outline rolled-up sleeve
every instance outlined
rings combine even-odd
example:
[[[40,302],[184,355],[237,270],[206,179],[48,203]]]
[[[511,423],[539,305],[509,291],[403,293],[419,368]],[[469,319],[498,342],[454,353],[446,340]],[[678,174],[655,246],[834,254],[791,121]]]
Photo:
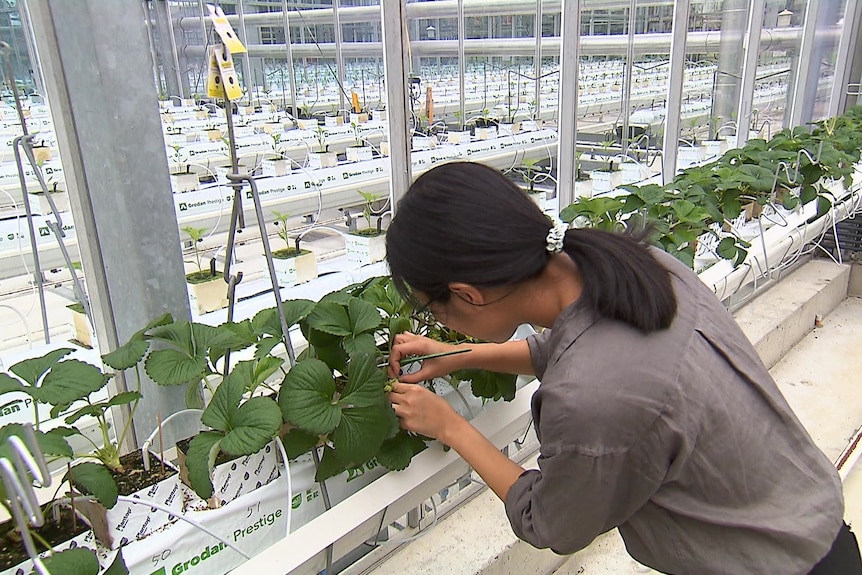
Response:
[[[541,380],[547,368],[549,352],[548,349],[548,343],[552,332],[550,329],[546,329],[539,333],[530,335],[526,339],[530,351],[532,364],[537,378]]]
[[[665,473],[648,460],[648,453],[662,440],[654,429],[637,445],[625,450],[602,453],[585,453],[575,449],[543,449],[538,461],[540,470],[529,470],[522,474],[509,490],[505,502],[505,509],[513,530],[518,537],[538,548],[549,548],[559,554],[569,554],[584,548],[597,536],[624,522],[648,500],[660,485]]]

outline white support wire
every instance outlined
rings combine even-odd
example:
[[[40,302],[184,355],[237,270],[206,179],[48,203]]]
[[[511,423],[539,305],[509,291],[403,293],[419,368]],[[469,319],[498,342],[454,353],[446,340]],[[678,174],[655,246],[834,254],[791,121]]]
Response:
[[[21,213],[18,204],[8,191],[0,189],[9,199],[14,208],[14,214],[17,224],[17,240],[18,254],[21,260],[26,276],[31,277],[32,273],[26,259],[23,244],[23,240],[24,234],[21,233]],[[32,347],[32,342],[30,338],[30,330],[25,318],[31,314],[35,307],[37,299],[37,288],[35,282],[29,281],[30,300],[28,309],[22,313],[18,310],[7,305],[1,306],[7,308],[18,314],[24,324],[26,335],[25,339],[30,347]],[[15,324],[13,323],[0,324],[0,328]],[[25,194],[28,193],[26,189],[21,191]],[[40,269],[38,273],[42,273]]]
[[[420,507],[425,506],[425,501],[430,501],[434,515],[431,524],[426,527],[422,528],[415,534],[407,537],[379,541],[379,533],[383,530],[385,518],[388,511],[388,506],[381,511],[381,517],[379,526],[375,535],[375,539],[370,542],[366,540],[365,544],[373,548],[376,548],[385,545],[398,545],[405,544],[423,537],[429,533],[437,525],[438,517],[438,511],[437,504],[434,498],[437,493],[420,503]],[[452,484],[443,489],[446,489],[455,484]]]

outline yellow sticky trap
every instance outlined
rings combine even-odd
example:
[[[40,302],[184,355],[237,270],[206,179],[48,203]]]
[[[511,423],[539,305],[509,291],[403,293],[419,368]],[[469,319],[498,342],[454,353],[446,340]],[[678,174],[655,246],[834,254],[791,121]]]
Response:
[[[224,89],[226,89],[227,97],[231,100],[239,100],[242,96],[242,90],[239,84],[238,77],[232,61],[231,53],[225,49],[223,45],[210,46],[210,51],[209,68],[207,90],[210,97],[225,97]]]
[[[351,96],[351,100],[354,112],[358,114],[358,113],[362,112],[360,107],[358,94],[354,91],[353,91]]]
[[[207,7],[211,17],[214,28],[230,53],[244,53],[246,50],[229,23],[222,9],[207,3]]]
[[[207,90],[207,95],[212,98],[224,98],[224,91],[222,87],[222,82],[219,70],[218,61],[215,54],[216,49],[221,47],[212,46],[209,48]]]

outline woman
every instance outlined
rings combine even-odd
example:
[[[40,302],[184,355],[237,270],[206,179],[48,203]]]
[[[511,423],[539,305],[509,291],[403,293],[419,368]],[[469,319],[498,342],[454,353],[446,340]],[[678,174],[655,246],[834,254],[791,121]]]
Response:
[[[586,546],[598,535],[617,526],[632,557],[659,571],[680,574],[749,574],[860,573],[857,543],[843,522],[843,493],[837,471],[804,430],[733,318],[691,270],[663,252],[646,247],[625,235],[554,225],[525,194],[496,170],[475,163],[459,162],[438,166],[418,178],[404,197],[387,232],[387,257],[393,279],[405,297],[452,329],[493,343],[470,345],[471,352],[424,361],[416,373],[401,375],[401,358],[444,351],[451,346],[409,333],[397,335],[390,358],[390,376],[401,378],[389,396],[403,428],[436,439],[456,450],[502,499],[515,534],[535,546],[569,554]],[[416,384],[466,367],[537,376],[542,382],[532,401],[534,424],[541,444],[538,470],[526,471],[503,455],[440,397]],[[519,325],[528,323],[550,329],[521,341],[508,341]]]

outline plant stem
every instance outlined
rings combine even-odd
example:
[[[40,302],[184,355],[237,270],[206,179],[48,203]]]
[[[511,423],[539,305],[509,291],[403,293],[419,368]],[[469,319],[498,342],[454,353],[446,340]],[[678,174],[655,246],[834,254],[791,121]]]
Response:
[[[99,449],[98,445],[94,442],[87,436],[82,433],[81,432],[80,437],[81,437],[87,441],[92,445],[94,449]],[[81,456],[77,456],[75,457],[79,457]]]
[[[107,448],[111,443],[108,431],[108,425],[107,421],[104,416],[104,414],[96,415],[96,418],[99,424],[99,427],[103,437],[103,448]]]
[[[35,530],[31,530],[30,533],[33,538],[37,541],[47,550],[51,550],[52,546],[37,532]]]
[[[129,416],[120,435],[117,439],[117,444],[118,448],[122,445],[132,422],[139,402],[139,400],[135,400],[130,412]],[[136,380],[136,391],[140,394],[141,386],[141,379],[139,365],[135,364]]]
[[[71,510],[73,517],[72,519],[73,523],[73,527],[76,523],[76,513],[74,499],[74,490],[70,488],[70,494],[69,494]],[[71,476],[71,463],[67,461],[67,473],[70,478]]]

